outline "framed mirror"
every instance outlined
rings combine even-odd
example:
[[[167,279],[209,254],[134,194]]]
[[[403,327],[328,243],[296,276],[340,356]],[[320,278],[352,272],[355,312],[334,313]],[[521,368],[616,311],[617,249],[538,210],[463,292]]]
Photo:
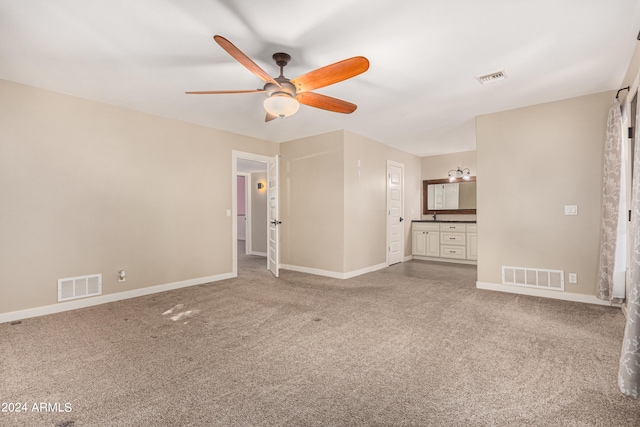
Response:
[[[449,179],[423,180],[423,215],[436,213],[441,214],[476,214],[476,206],[477,202],[476,189],[476,177],[472,175],[468,181],[462,180],[451,183]]]

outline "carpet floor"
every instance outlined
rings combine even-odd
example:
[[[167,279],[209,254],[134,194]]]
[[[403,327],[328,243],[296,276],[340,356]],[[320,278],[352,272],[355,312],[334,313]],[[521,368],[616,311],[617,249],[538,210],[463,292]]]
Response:
[[[344,281],[283,270],[278,280],[269,274],[263,257],[242,255],[238,278],[52,315],[0,325],[0,399],[6,412],[0,412],[0,426],[344,426],[640,426],[640,402],[625,397],[617,389],[617,370],[625,318],[619,309],[478,290],[475,286],[476,267],[414,260]],[[17,402],[24,411],[15,412]]]

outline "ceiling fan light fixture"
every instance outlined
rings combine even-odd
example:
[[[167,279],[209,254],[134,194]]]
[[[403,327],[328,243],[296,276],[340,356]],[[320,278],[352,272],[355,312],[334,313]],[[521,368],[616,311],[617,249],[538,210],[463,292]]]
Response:
[[[297,100],[287,93],[279,92],[281,93],[276,93],[264,100],[264,109],[270,114],[282,118],[290,116],[296,113],[299,108],[299,104]]]

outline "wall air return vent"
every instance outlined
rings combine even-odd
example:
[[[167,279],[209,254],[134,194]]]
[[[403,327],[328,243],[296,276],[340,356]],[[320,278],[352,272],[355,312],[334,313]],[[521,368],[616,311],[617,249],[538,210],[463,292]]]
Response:
[[[94,296],[102,294],[102,277],[100,273],[95,275],[81,276],[77,277],[58,279],[58,302]]]
[[[504,70],[481,76],[477,76],[476,78],[481,84],[485,84],[498,81],[503,80],[507,78],[507,76]]]
[[[559,291],[564,291],[564,271],[560,270],[549,270],[529,268],[504,266],[502,268],[502,284],[511,285]]]

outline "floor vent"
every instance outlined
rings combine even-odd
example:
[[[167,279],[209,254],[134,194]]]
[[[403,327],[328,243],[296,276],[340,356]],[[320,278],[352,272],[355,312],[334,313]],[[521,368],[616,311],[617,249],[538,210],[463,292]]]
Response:
[[[100,273],[95,275],[92,275],[68,278],[58,279],[58,302],[94,296],[102,294],[102,277]]]
[[[564,271],[560,270],[550,270],[529,268],[502,266],[502,283],[508,285],[512,285],[529,287],[560,291],[564,291]]]

